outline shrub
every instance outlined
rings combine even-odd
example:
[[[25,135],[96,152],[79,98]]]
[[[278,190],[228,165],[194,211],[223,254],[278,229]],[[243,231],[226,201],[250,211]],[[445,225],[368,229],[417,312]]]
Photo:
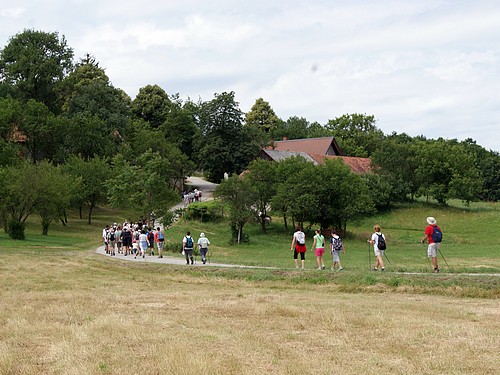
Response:
[[[19,221],[12,219],[11,218],[8,222],[7,227],[7,231],[10,237],[10,238],[18,240],[24,240],[25,238],[25,224]]]
[[[188,220],[199,220],[203,222],[211,222],[220,220],[223,216],[222,209],[218,202],[214,201],[209,201],[205,202],[196,202],[189,205],[185,210],[185,218]]]

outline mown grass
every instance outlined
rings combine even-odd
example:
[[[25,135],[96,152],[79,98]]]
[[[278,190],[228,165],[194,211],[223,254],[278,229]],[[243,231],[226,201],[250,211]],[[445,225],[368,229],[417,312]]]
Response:
[[[187,229],[196,236],[203,230],[213,243],[211,261],[274,267],[256,268],[192,267],[123,261],[95,254],[104,224],[123,221],[128,215],[121,210],[99,209],[91,226],[72,213],[67,227],[55,222],[48,236],[41,236],[40,224],[34,219],[27,224],[27,241],[12,241],[0,233],[0,374],[358,374],[362,373],[407,374],[494,374],[498,369],[500,342],[499,277],[485,275],[486,269],[498,273],[499,261],[493,239],[475,235],[483,225],[482,233],[493,233],[498,230],[497,205],[487,209],[435,208],[430,213],[425,206],[416,205],[385,213],[349,226],[350,236],[346,240],[347,254],[342,258],[346,269],[343,273],[314,270],[314,260],[308,252],[306,272],[293,270],[289,249],[291,234],[275,219],[267,236],[262,236],[257,224],[246,227],[251,242],[239,246],[230,244],[228,224],[182,221],[167,232],[167,241],[179,242]],[[443,247],[454,272],[435,275],[430,273],[418,241],[429,214],[436,217],[445,232]],[[375,222],[380,223],[388,237],[391,256],[395,265],[385,274],[369,272],[366,238]],[[415,274],[398,273],[400,269],[426,272]],[[478,276],[466,275],[471,271],[484,273]]]

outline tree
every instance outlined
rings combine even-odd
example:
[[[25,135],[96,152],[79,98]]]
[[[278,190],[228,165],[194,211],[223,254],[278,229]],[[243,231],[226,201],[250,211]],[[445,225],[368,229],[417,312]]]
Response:
[[[340,117],[328,121],[325,128],[331,131],[342,150],[344,155],[348,156],[367,157],[371,156],[375,150],[379,147],[380,142],[384,137],[384,133],[375,126],[376,122],[374,116],[358,114],[347,114]]]
[[[234,92],[226,93],[216,94],[214,100],[201,104],[200,116],[199,123],[200,121],[201,136],[197,143],[197,157],[199,165],[207,175],[208,179],[214,182],[220,182],[224,177],[224,173],[233,174],[233,173],[240,174],[251,160],[257,155],[259,148],[258,144],[248,129],[242,125],[242,113],[234,99]]]
[[[170,110],[166,116],[165,120],[160,129],[166,139],[167,138],[172,143],[176,145],[182,153],[188,156],[191,160],[195,159],[196,150],[194,145],[196,140],[200,138],[200,131],[197,125],[196,119],[196,115],[198,111],[198,107],[193,103],[189,102],[183,103],[176,94],[172,99],[170,107]]]
[[[233,175],[219,184],[214,192],[214,196],[230,207],[230,219],[233,230],[233,234],[238,244],[242,242],[244,237],[243,228],[249,219],[253,217],[252,205],[254,204],[256,192],[252,185],[248,179]]]
[[[143,220],[147,220],[153,212],[158,216],[162,216],[164,212],[168,211],[172,204],[178,201],[178,194],[173,188],[170,181],[171,177],[171,167],[169,161],[161,157],[158,152],[153,152],[149,149],[143,155],[139,156],[136,163],[130,163],[125,160],[122,155],[117,155],[113,161],[113,177],[106,182],[110,205],[117,207],[126,207],[134,211],[137,217]]]
[[[106,202],[107,193],[106,188],[106,181],[112,176],[110,167],[106,159],[103,159],[98,156],[85,160],[81,157],[73,155],[65,165],[65,171],[77,179],[81,179],[81,183],[78,195],[73,196],[73,201],[79,209],[80,213],[80,218],[82,218],[82,212],[83,206],[87,206],[89,211],[88,214],[88,224],[91,225],[93,210],[100,204]],[[123,185],[127,186],[126,179]]]
[[[413,200],[420,188],[420,182],[416,173],[419,164],[418,151],[419,145],[418,140],[403,134],[393,133],[381,142],[379,149],[374,152],[372,156],[373,169],[383,180],[391,186],[390,192],[388,194],[386,204],[396,201],[399,202],[406,200],[408,195]],[[372,178],[371,183],[376,182]]]
[[[315,206],[315,197],[309,192],[314,183],[310,183],[308,178],[315,178],[314,169],[314,165],[302,157],[298,156],[286,159],[278,163],[276,175],[276,193],[272,199],[272,205],[273,209],[282,213],[285,227],[286,229],[288,225],[287,218],[291,216],[294,225],[297,220],[299,225],[303,227],[304,222],[309,214],[309,209]]]
[[[263,232],[265,233],[268,222],[268,212],[272,198],[276,193],[276,186],[277,184],[276,179],[277,165],[278,164],[262,160],[254,160],[249,164],[247,173],[244,178],[248,179],[255,190],[256,194],[256,201],[254,206],[254,213],[260,224]]]
[[[12,239],[24,239],[25,222],[30,215],[38,211],[42,217],[43,233],[47,233],[51,221],[59,215],[68,206],[71,188],[79,181],[73,181],[58,168],[45,161],[35,164],[23,160],[18,165],[0,169],[0,176],[2,192],[0,196],[0,210],[7,216],[7,232]]]
[[[69,175],[64,174],[60,167],[55,167],[45,161],[43,161],[36,166],[36,173],[32,177],[32,183],[36,190],[38,197],[35,206],[35,210],[40,215],[42,227],[42,235],[47,235],[49,230],[50,225],[54,220],[63,218],[65,215],[65,210],[70,207],[71,198],[80,183],[80,179],[76,179]]]
[[[250,111],[245,114],[245,125],[255,130],[259,137],[259,142],[261,146],[267,145],[273,133],[277,128],[281,121],[275,113],[269,103],[260,98],[258,98]]]
[[[160,127],[165,121],[170,110],[171,102],[166,92],[162,88],[157,85],[148,85],[139,89],[139,92],[136,97],[132,102],[132,113],[139,118],[144,120],[150,124],[150,126],[156,129]]]
[[[26,100],[32,99],[45,104],[51,111],[58,113],[61,104],[58,98],[58,92],[60,83],[73,68],[73,50],[68,47],[64,35],[60,38],[57,32],[49,33],[32,30],[25,30],[10,39],[7,45],[0,53],[0,76],[3,81],[16,87]]]

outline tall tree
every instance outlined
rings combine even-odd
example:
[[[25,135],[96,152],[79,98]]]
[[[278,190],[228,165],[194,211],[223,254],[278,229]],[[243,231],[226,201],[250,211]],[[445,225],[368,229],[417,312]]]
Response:
[[[166,120],[171,104],[168,94],[158,85],[147,85],[147,86],[140,88],[136,98],[132,101],[132,105],[131,107],[133,114],[139,118],[144,120],[150,124],[150,126],[156,129],[160,127]]]
[[[251,160],[257,155],[259,147],[248,128],[245,128],[242,123],[242,112],[239,108],[238,104],[234,99],[234,92],[226,93],[216,94],[214,99],[209,102],[203,103],[201,107],[199,123],[201,131],[201,136],[198,141],[197,146],[197,158],[200,166],[204,171],[209,179],[214,182],[220,182],[224,177],[224,173],[232,174],[235,173],[240,174]]]
[[[112,177],[110,168],[106,159],[102,159],[97,156],[88,160],[85,160],[78,156],[72,156],[64,166],[66,172],[78,179],[81,179],[80,191],[78,195],[73,198],[74,203],[79,207],[80,213],[80,218],[82,218],[82,212],[83,206],[88,206],[88,224],[92,224],[92,217],[93,211],[99,204],[107,202],[106,181]],[[128,184],[122,183],[126,186]]]
[[[258,98],[250,111],[245,114],[245,125],[256,130],[256,133],[259,137],[259,142],[261,146],[267,145],[272,136],[273,132],[277,129],[281,121],[276,114],[268,102],[264,101],[262,98]]]
[[[359,114],[347,114],[329,121],[325,127],[330,130],[346,156],[369,157],[379,146],[380,142],[384,137],[383,132],[375,126],[376,121],[374,116]]]
[[[248,172],[245,176],[254,188],[256,192],[256,201],[254,205],[254,212],[256,217],[260,223],[263,232],[265,233],[268,222],[268,212],[273,197],[276,193],[276,181],[277,165],[278,164],[262,160],[253,160],[248,167]]]
[[[6,47],[0,53],[0,76],[2,80],[14,86],[26,100],[33,99],[44,104],[52,111],[57,113],[62,105],[58,97],[58,92],[60,83],[73,67],[73,50],[68,46],[64,36],[60,37],[57,32],[49,33],[32,30],[25,30],[10,39]]]
[[[222,200],[230,209],[230,219],[233,230],[233,236],[237,243],[241,243],[244,238],[243,227],[253,216],[252,206],[255,201],[255,195],[256,193],[254,188],[248,179],[242,178],[236,175],[233,175],[218,185],[214,194],[215,197]]]

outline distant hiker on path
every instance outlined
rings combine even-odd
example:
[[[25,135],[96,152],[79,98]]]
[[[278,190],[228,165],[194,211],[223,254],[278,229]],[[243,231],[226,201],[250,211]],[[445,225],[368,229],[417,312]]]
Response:
[[[435,217],[427,217],[426,222],[427,220],[428,225],[425,229],[424,238],[421,241],[423,245],[427,239],[428,247],[427,252],[427,256],[432,258],[432,264],[434,269],[434,273],[438,273],[439,271],[437,259],[437,254],[439,251],[442,239],[442,235],[441,228],[437,224]]]
[[[383,271],[385,271],[385,265],[384,267],[383,257],[386,247],[385,239],[385,235],[381,233],[381,229],[379,225],[374,225],[374,232],[371,237],[371,239],[367,241],[374,246],[374,253],[376,258],[376,262],[373,271],[377,271],[379,267]]]
[[[331,249],[330,253],[333,257],[333,260],[331,270],[334,271],[335,269],[335,265],[338,264],[338,270],[342,272],[343,268],[340,261],[340,252],[341,250],[344,255],[345,251],[344,246],[340,237],[337,233],[336,230],[332,230],[332,234],[331,232],[332,237],[330,239]]]
[[[189,261],[191,261],[191,265],[195,264],[194,263],[193,251],[194,245],[194,241],[190,234],[190,231],[188,231],[183,239],[183,249],[185,256],[186,261],[186,265],[190,265]]]
[[[321,233],[320,229],[316,229],[312,247],[314,249],[316,257],[317,262],[318,270],[322,270],[325,269],[325,263],[324,265],[323,255],[325,251],[325,241],[324,237]]]
[[[158,251],[158,258],[163,258],[164,241],[165,241],[164,233],[161,231],[160,227],[157,227],[157,231],[154,233],[154,237]]]
[[[300,254],[302,266],[302,269],[305,269],[305,254],[306,250],[305,239],[305,235],[299,226],[297,226],[296,231],[293,235],[292,240],[291,247],[290,251],[294,252],[294,256],[295,268],[299,268],[298,261],[298,254]]]
[[[202,232],[197,242],[197,243],[202,261],[203,264],[206,264],[206,255],[208,251],[208,247],[210,243],[209,239],[204,235],[206,234]]]

